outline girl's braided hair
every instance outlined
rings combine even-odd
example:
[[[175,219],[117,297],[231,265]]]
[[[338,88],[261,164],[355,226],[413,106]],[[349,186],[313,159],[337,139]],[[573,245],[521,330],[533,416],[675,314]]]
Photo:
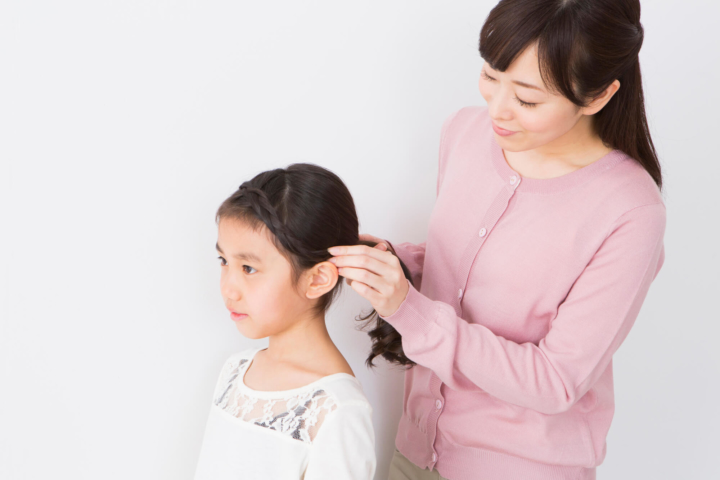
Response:
[[[362,244],[374,247],[376,243],[359,240],[359,224],[353,199],[348,189],[339,177],[325,168],[307,163],[295,163],[284,169],[280,168],[263,172],[245,182],[221,204],[216,215],[217,222],[223,219],[241,220],[254,229],[267,228],[276,247],[288,260],[292,267],[293,283],[297,283],[302,273],[317,264],[328,260],[333,256],[326,250],[332,246]],[[372,341],[372,349],[365,363],[372,367],[374,357],[381,356],[391,362],[407,366],[415,365],[403,353],[400,334],[373,310],[368,314],[357,319],[365,322],[363,326],[376,325],[368,333]],[[320,297],[314,308],[316,313],[323,315],[338,295],[344,282],[338,281],[331,291]],[[406,266],[400,261],[406,277],[411,283],[410,274]]]

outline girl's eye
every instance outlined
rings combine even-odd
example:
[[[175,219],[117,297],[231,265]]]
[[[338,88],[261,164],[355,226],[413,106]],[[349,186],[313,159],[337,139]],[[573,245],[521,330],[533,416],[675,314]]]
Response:
[[[242,267],[245,272],[249,274],[255,273],[257,270],[252,267],[251,267],[247,265],[243,265],[243,267]],[[251,270],[253,271],[248,271],[247,269]]]
[[[495,79],[491,77],[483,70],[481,72],[482,77],[487,80],[490,81],[495,81]]]
[[[218,257],[218,258],[220,261],[221,266],[227,266],[227,263],[225,259],[221,256]]]
[[[520,99],[516,96],[515,99],[519,102],[521,106],[526,107],[534,107],[538,104],[534,103],[531,103],[525,102]]]

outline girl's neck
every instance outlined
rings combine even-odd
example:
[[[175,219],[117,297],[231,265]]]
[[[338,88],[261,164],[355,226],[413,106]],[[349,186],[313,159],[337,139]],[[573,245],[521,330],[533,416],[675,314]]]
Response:
[[[292,323],[292,327],[269,337],[268,349],[263,353],[270,361],[301,365],[314,363],[318,358],[339,352],[331,339],[326,327],[324,316],[311,316]]]

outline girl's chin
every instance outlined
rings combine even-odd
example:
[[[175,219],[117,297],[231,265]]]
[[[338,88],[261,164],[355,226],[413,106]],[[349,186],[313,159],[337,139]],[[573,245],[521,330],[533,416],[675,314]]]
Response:
[[[257,339],[264,338],[264,336],[259,334],[252,329],[247,326],[239,322],[236,323],[236,328],[240,334],[249,339],[253,339],[253,340]]]

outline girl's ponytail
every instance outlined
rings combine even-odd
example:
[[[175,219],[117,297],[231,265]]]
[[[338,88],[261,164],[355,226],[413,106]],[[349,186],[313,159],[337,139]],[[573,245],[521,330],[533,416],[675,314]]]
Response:
[[[373,309],[368,315],[358,317],[357,320],[366,322],[362,327],[364,328],[374,324],[374,328],[368,331],[372,344],[371,350],[366,360],[367,367],[375,367],[373,361],[376,357],[381,356],[388,362],[398,364],[404,366],[411,367],[416,364],[406,356],[403,349],[401,336],[394,327],[387,322]],[[406,279],[413,285],[410,272],[406,265],[398,258]],[[358,244],[366,245],[374,248],[378,243],[367,241],[359,241]]]

